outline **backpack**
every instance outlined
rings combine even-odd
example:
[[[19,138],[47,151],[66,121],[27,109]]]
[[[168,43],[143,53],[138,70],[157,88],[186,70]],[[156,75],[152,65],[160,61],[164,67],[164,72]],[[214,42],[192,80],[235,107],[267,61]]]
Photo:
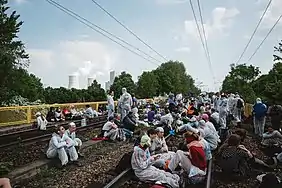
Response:
[[[243,103],[241,99],[239,99],[238,98],[236,107],[238,108],[242,108],[243,107]]]

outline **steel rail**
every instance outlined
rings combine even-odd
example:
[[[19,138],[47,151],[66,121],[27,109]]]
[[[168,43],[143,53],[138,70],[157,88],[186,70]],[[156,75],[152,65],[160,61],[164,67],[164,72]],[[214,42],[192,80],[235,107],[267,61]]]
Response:
[[[130,176],[131,174],[131,170],[133,169],[129,168],[127,169],[122,172],[106,185],[102,188],[117,188],[131,178]],[[167,139],[170,138],[171,135],[167,135],[165,138],[165,140],[169,140]]]
[[[0,142],[0,149],[5,148],[19,144],[24,144],[28,143],[41,142],[47,140],[45,139],[50,139],[50,138],[52,134],[53,133],[52,128],[49,128],[48,132],[41,132],[41,133],[36,130],[37,131],[36,133],[41,135],[29,137],[27,137],[23,139],[22,138],[20,134],[18,138],[14,137],[14,139],[10,139],[7,144],[7,140],[2,142]],[[83,126],[78,126],[77,129],[79,131],[83,131],[87,130],[91,128],[98,128],[102,127],[106,120],[98,119],[97,117],[96,121],[91,121],[90,120],[89,125]],[[64,124],[60,124],[63,126],[64,126]],[[52,126],[53,127],[56,125]],[[1,139],[1,135],[0,137]]]

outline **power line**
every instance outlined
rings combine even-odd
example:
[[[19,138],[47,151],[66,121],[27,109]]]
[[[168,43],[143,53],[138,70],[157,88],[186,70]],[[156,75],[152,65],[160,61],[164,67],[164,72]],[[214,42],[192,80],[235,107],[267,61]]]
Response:
[[[91,22],[85,18],[81,16],[67,8],[52,0],[46,0],[48,3],[54,6],[62,11],[88,27],[102,35],[110,40],[115,43],[121,46],[127,50],[144,59],[149,62],[154,64],[158,66],[158,64],[147,58],[137,53],[124,45],[117,41],[118,40],[124,43],[133,48],[144,54],[154,60],[163,63],[145,52],[134,46],[124,40],[109,32],[95,24]],[[114,39],[109,36],[115,37],[117,40],[114,40]],[[109,35],[106,35],[105,33],[107,33]],[[101,31],[98,30],[99,28]]]
[[[282,16],[281,14],[273,26],[269,31],[265,37],[259,45],[254,52],[250,57],[247,62],[248,63],[255,55],[263,44],[268,37],[279,22],[281,20]]]
[[[192,11],[195,23],[196,23],[196,25],[198,32],[202,45],[203,49],[204,49],[205,55],[208,61],[209,67],[212,74],[214,81],[215,79],[214,74],[210,63],[210,59],[208,54],[207,51],[203,38],[201,34],[200,28],[198,23],[197,19],[193,5],[192,0],[190,0],[190,4]],[[204,27],[203,24],[202,26]]]
[[[215,81],[214,74],[214,72],[212,68],[212,64],[209,50],[208,45],[206,34],[204,25],[203,20],[202,11],[200,3],[200,0],[197,0],[198,7],[199,11],[201,24],[202,26],[203,34],[205,42],[206,49],[209,65],[210,69],[212,73],[214,81]]]
[[[145,42],[131,30],[127,27],[120,21],[114,16],[104,8],[97,2],[95,0],[91,0],[91,1],[107,14],[109,16],[113,19],[118,23],[130,33],[134,36],[141,42],[157,54],[166,61],[169,61],[166,58],[154,49],[148,44]]]
[[[246,51],[253,38],[259,27],[265,15],[271,4],[272,0],[270,0],[267,5],[261,17],[260,18],[260,19],[257,25],[256,26],[256,27],[251,36],[242,53],[239,58],[236,62],[235,65],[236,65],[240,62]]]

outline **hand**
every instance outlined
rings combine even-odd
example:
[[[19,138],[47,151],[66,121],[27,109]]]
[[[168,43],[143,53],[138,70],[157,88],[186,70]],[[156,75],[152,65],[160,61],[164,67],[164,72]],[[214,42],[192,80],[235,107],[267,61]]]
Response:
[[[158,156],[154,156],[154,160],[158,160],[160,157],[160,155],[156,155]]]

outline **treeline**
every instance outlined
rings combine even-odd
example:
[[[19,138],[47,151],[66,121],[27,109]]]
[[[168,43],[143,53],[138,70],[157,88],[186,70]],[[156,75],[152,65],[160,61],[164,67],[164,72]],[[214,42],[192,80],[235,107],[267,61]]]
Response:
[[[0,72],[0,106],[6,104],[12,104],[15,98],[27,100],[31,102],[40,100],[45,103],[71,103],[78,102],[101,101],[106,100],[106,93],[99,83],[95,80],[91,86],[86,89],[72,89],[70,90],[62,87],[58,88],[54,88],[50,87],[44,88],[40,79],[33,74],[29,74],[27,70],[29,63],[29,57],[25,50],[25,45],[18,39],[18,33],[23,22],[19,20],[19,16],[16,12],[11,10],[7,5],[7,0],[1,0],[0,3]],[[140,98],[148,98],[160,94],[172,92],[200,92],[194,85],[194,80],[187,74],[183,63],[170,61],[159,66],[157,69],[150,72],[144,72],[139,78],[137,83],[134,83],[131,75],[125,72],[115,78],[114,82],[111,88],[115,93],[116,100],[120,96],[122,87],[126,87],[130,93],[135,93],[136,96]]]
[[[274,59],[273,58],[274,63],[272,69],[266,74],[262,74],[259,68],[252,65],[241,64],[236,66],[232,64],[231,66],[231,70],[224,80],[222,86],[222,91],[227,92],[239,92],[244,98],[248,102],[253,103],[257,97],[261,98],[266,102],[270,104],[281,104],[282,102],[282,60],[281,56],[282,50],[282,43],[279,43],[278,46],[274,47],[275,54],[273,55]]]

